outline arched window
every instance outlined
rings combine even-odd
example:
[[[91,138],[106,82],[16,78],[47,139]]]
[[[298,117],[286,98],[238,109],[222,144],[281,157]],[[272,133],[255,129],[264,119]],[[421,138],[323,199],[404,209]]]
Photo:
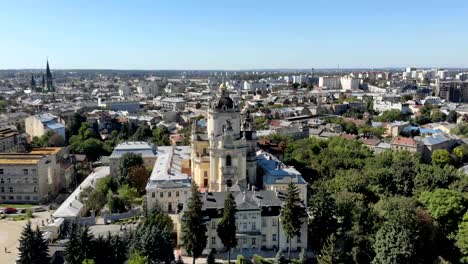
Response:
[[[232,156],[228,155],[226,157],[226,166],[231,166],[232,162],[231,157]]]

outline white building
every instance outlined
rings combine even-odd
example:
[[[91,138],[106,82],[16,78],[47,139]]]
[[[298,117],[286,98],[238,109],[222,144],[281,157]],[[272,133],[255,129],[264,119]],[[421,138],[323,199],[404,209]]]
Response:
[[[325,76],[323,77],[319,77],[319,87],[320,87],[333,90],[342,88],[341,87],[341,82],[340,77],[331,77]]]
[[[186,146],[180,146],[176,147],[169,146],[167,147],[159,147],[156,162],[154,165],[150,178],[147,184],[146,189],[148,208],[153,208],[157,203],[162,210],[170,214],[178,213],[180,212],[190,196],[191,182],[188,174],[190,171],[190,158],[191,148]]]
[[[359,89],[360,84],[361,80],[358,78],[354,78],[350,76],[342,76],[340,82],[341,80],[341,89],[344,90],[355,90]]]
[[[126,153],[133,153],[138,154],[142,156],[144,162],[144,166],[151,169],[154,165],[156,160],[156,155],[157,151],[155,146],[151,143],[139,141],[134,141],[132,142],[125,142],[118,145],[114,148],[114,150],[109,158],[110,164],[110,171],[112,176],[117,175],[120,158]]]
[[[65,139],[65,124],[62,120],[57,117],[50,114],[38,114],[36,115],[27,117],[25,120],[25,130],[27,134],[31,136],[31,138],[36,137],[40,137],[45,134],[49,131],[52,131],[57,134],[61,136]]]

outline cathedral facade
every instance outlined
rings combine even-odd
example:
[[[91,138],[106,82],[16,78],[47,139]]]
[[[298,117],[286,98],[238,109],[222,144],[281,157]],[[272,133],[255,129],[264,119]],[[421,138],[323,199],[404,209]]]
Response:
[[[244,189],[257,184],[257,171],[256,164],[257,138],[255,130],[253,128],[253,120],[250,113],[246,113],[242,118],[239,106],[228,94],[223,83],[220,87],[219,94],[210,105],[207,114],[207,124],[206,128],[200,128],[195,121],[192,131],[192,178],[202,190],[213,192],[218,192],[236,189]]]

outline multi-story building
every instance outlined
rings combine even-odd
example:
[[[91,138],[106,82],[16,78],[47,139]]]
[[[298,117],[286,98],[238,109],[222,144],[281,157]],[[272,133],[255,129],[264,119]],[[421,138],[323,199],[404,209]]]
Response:
[[[20,134],[15,130],[14,130],[9,127],[4,127],[6,128],[0,128],[0,153],[4,152],[8,152],[13,149],[18,145],[25,142],[25,137]]]
[[[236,216],[236,227],[237,249],[278,249],[287,250],[289,246],[288,239],[284,231],[280,218],[281,207],[285,196],[285,192],[279,191],[263,190],[265,191],[236,191],[232,193],[235,199],[237,209]],[[223,250],[224,246],[217,234],[217,226],[223,215],[224,202],[227,192],[208,192],[203,194],[203,208],[207,229],[207,249]],[[307,247],[307,225],[305,222],[301,227],[300,235],[291,239],[291,248],[294,252]]]
[[[438,82],[435,91],[436,96],[438,96],[442,99],[443,99],[449,102],[468,102],[468,81],[445,81],[441,82]]]
[[[319,87],[321,87],[334,90],[335,89],[340,89],[341,87],[341,78],[339,77],[333,77],[325,76],[319,78]]]
[[[168,98],[161,99],[160,104],[162,108],[166,110],[175,111],[184,110],[185,106],[185,100],[181,97],[166,97]]]
[[[57,117],[50,114],[38,114],[25,118],[25,131],[31,138],[36,137],[40,137],[45,134],[49,131],[52,131],[61,136],[65,139],[65,124],[62,120]]]
[[[409,138],[398,136],[394,138],[393,138],[390,144],[392,150],[402,151],[403,150],[408,151],[412,153],[417,153],[421,154],[423,150],[423,145],[417,141],[412,138]]]
[[[191,195],[191,182],[189,177],[190,171],[190,147],[184,146],[170,146],[166,147],[158,147],[157,161],[154,165],[151,175],[146,187],[147,199],[148,208],[153,208],[157,205],[164,211],[170,214],[179,213],[185,203]]]
[[[359,78],[355,78],[350,76],[344,76],[340,78],[341,89],[344,90],[355,90],[359,89],[361,80]]]
[[[0,153],[0,202],[17,203],[37,203],[44,202],[57,194],[60,189],[66,187],[66,177],[71,177],[72,175],[66,175],[62,170],[61,162],[66,156],[67,151],[66,148],[44,148],[40,149],[34,149],[29,153]]]

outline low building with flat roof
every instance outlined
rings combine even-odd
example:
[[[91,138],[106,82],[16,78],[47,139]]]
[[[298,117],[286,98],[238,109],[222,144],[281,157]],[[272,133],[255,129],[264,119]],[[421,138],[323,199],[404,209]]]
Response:
[[[109,163],[112,176],[117,175],[120,158],[127,153],[133,153],[138,154],[142,156],[144,162],[144,166],[148,168],[153,167],[156,161],[156,157],[157,151],[156,147],[154,144],[142,141],[130,141],[119,144],[115,147],[112,153],[109,158]]]

